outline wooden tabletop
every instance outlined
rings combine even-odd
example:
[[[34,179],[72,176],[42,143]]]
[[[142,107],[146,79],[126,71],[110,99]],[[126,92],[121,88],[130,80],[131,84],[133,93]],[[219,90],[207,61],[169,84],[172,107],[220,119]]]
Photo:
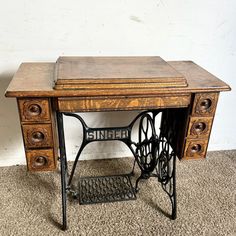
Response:
[[[183,75],[177,71],[159,56],[151,57],[144,57],[59,57],[56,63],[55,84],[55,89],[122,89],[124,88],[129,89],[140,88],[187,87],[187,82]]]
[[[96,89],[92,88],[88,89],[83,87],[75,90],[59,90],[53,89],[54,85],[55,72],[55,63],[22,63],[13,78],[5,94],[8,97],[69,97],[74,96],[78,97],[85,96],[117,96],[140,95],[155,95],[169,93],[183,93],[228,91],[231,88],[225,83],[219,79],[191,61],[172,61],[167,63],[177,71],[177,73],[183,75],[187,82],[188,86],[184,87],[166,88],[158,88],[153,87],[141,88],[137,87],[131,88],[117,89],[107,88],[109,89],[100,88]]]

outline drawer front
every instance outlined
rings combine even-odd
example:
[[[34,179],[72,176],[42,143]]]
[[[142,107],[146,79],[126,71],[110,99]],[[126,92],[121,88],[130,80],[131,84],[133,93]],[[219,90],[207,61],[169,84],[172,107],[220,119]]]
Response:
[[[218,93],[201,93],[195,95],[193,107],[192,114],[194,116],[213,116],[215,112],[218,99]]]
[[[133,110],[133,109],[137,110],[150,109],[161,108],[187,107],[190,102],[190,95],[169,96],[168,95],[164,96],[140,97],[113,97],[111,98],[107,97],[83,98],[58,98],[58,107],[60,111],[69,111],[73,112],[80,111],[94,111],[127,110]]]
[[[206,150],[207,150],[208,140],[194,139],[188,139],[186,140],[185,149],[185,154],[184,152],[185,159],[198,159],[205,158]]]
[[[26,122],[35,122],[46,121],[50,121],[50,116],[49,103],[48,99],[18,99],[20,113],[21,121]]]
[[[23,134],[24,138],[25,146],[27,148],[40,148],[53,147],[53,143],[52,130],[51,124],[34,124],[32,125],[22,125]]]
[[[26,153],[27,162],[28,170],[33,171],[47,171],[54,170],[56,169],[56,165],[54,159],[54,154],[53,149],[41,149],[43,150],[37,149],[39,150],[27,150]]]
[[[188,129],[188,138],[208,138],[208,137],[210,134],[212,124],[213,120],[213,118],[211,117],[191,117]]]

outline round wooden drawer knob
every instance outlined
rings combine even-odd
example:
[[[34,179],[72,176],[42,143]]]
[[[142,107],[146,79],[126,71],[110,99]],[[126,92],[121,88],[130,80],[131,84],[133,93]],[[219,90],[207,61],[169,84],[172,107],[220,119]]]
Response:
[[[206,127],[206,124],[203,122],[198,122],[194,124],[194,129],[196,133],[203,133],[201,132],[205,131]]]
[[[194,144],[191,148],[191,152],[193,153],[197,153],[201,151],[201,147],[202,148],[200,144]]]
[[[36,116],[40,115],[42,111],[41,107],[37,104],[31,104],[28,108],[29,111],[32,116]]]
[[[203,110],[207,110],[211,107],[212,103],[213,102],[209,99],[205,99],[201,101],[200,104],[200,109]]]
[[[43,156],[38,156],[34,158],[34,167],[42,167],[46,165],[47,165],[47,158]]]
[[[43,141],[45,137],[43,133],[39,131],[35,131],[37,132],[33,132],[32,137],[32,141],[35,142],[42,142]]]

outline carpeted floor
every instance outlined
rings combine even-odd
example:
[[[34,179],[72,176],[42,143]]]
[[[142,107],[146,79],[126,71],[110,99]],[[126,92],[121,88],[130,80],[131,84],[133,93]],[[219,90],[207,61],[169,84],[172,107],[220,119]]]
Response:
[[[141,189],[135,201],[131,201],[80,206],[77,202],[69,201],[68,212],[68,220],[69,228],[65,233],[59,229],[61,218],[60,177],[59,172],[49,173],[27,173],[25,166],[4,167],[0,168],[0,235],[19,235],[23,236],[30,235],[119,235],[172,235],[176,236],[197,235],[213,236],[218,235],[236,235],[236,150],[220,152],[209,152],[208,159],[201,161],[177,162],[177,196],[178,208],[177,219],[173,222],[161,212],[169,210],[168,200],[156,179],[152,178],[140,184]],[[121,159],[98,161],[82,161],[80,165],[81,175],[101,175],[127,173],[132,169],[132,158],[122,158]]]

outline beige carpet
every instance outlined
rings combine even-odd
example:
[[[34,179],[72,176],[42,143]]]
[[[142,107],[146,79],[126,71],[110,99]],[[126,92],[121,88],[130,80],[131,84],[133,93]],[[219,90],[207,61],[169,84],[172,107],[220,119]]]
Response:
[[[69,202],[68,211],[68,220],[69,228],[65,233],[58,228],[61,218],[60,177],[59,173],[42,173],[34,174],[26,172],[25,166],[6,167],[0,168],[0,235],[79,235],[172,235],[176,236],[197,235],[207,235],[211,236],[220,235],[236,235],[236,151],[227,151],[223,152],[209,152],[207,161],[199,161],[177,162],[177,193],[178,211],[177,218],[174,222],[165,216],[162,211],[169,211],[169,204],[168,199],[161,189],[157,180],[153,178],[140,184],[141,189],[136,201],[131,201],[81,206],[75,202]],[[130,171],[132,164],[132,158],[124,158],[115,160],[97,161],[84,161],[79,164],[82,175],[100,175],[126,173]]]

